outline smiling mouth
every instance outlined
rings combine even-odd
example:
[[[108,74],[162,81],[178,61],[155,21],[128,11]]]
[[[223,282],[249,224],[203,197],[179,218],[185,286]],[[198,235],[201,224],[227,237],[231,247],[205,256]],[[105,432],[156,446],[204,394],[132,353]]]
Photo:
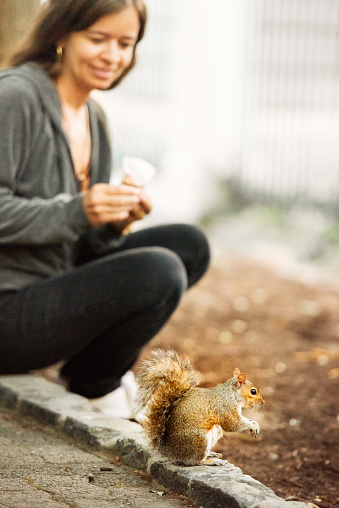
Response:
[[[116,71],[109,69],[111,70],[102,69],[94,67],[92,67],[93,74],[102,79],[108,79],[113,78],[116,72]]]

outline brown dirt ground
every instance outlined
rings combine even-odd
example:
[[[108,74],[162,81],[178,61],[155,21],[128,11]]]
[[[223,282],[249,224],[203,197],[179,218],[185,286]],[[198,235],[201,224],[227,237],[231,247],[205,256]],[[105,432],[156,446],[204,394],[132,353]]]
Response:
[[[339,288],[325,282],[311,285],[280,275],[273,269],[253,260],[243,259],[225,253],[217,256],[205,278],[184,297],[181,305],[161,332],[143,352],[142,358],[148,357],[152,348],[159,347],[170,347],[191,357],[195,367],[202,375],[202,386],[212,386],[231,378],[234,367],[239,367],[260,389],[266,401],[264,408],[260,413],[248,413],[260,423],[261,432],[256,441],[248,434],[229,434],[221,440],[215,449],[222,453],[223,457],[274,490],[276,494],[286,499],[308,502],[322,508],[339,507],[339,344]]]

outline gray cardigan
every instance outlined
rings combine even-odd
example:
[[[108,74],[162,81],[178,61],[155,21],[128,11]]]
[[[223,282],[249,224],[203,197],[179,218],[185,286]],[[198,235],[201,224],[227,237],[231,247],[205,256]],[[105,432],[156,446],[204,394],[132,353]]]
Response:
[[[72,162],[69,145],[61,124],[61,106],[55,86],[46,72],[34,64],[26,64],[19,67],[0,71],[0,291],[17,289],[40,279],[61,273],[72,268],[72,253],[74,245],[81,234],[90,230],[91,226],[83,210],[81,193]],[[91,184],[99,182],[109,182],[112,163],[110,141],[103,112],[91,98],[88,103],[92,144],[91,167]]]

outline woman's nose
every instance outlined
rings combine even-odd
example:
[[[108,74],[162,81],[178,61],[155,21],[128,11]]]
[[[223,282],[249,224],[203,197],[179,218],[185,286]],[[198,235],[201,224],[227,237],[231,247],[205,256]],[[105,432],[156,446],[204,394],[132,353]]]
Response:
[[[119,46],[117,41],[113,40],[108,43],[104,53],[104,57],[109,61],[112,63],[119,63],[121,59],[121,54]]]

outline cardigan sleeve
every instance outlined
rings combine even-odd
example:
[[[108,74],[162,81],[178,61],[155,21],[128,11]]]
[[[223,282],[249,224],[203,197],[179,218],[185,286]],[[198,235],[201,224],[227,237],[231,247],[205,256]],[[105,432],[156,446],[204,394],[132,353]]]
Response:
[[[81,233],[91,227],[82,205],[83,194],[62,193],[49,198],[41,198],[38,193],[29,197],[17,193],[17,179],[27,163],[39,132],[39,117],[42,113],[42,106],[37,96],[25,81],[12,76],[0,80],[0,245],[9,244],[18,244],[41,245],[53,244],[63,241],[75,241]],[[41,172],[41,179],[44,180],[43,168],[36,169]]]

